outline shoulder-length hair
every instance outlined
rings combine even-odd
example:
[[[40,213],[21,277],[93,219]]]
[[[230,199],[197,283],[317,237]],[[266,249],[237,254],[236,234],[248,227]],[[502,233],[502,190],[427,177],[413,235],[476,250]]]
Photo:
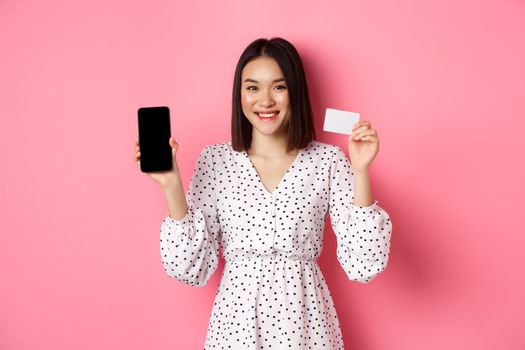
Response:
[[[301,149],[307,146],[310,141],[315,139],[315,131],[313,123],[313,116],[308,91],[306,77],[301,59],[296,49],[290,42],[278,37],[274,37],[269,40],[262,38],[256,40],[249,44],[240,57],[236,67],[233,86],[231,127],[232,139],[232,148],[237,151],[249,149],[252,139],[252,131],[253,127],[242,111],[241,100],[242,70],[247,63],[261,56],[271,57],[277,62],[284,76],[288,91],[291,113],[288,128],[288,141],[287,152],[297,148]]]

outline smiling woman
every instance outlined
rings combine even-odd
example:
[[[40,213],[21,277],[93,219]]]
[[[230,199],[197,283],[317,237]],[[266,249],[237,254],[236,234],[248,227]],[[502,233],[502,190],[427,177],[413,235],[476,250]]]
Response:
[[[262,39],[255,40],[244,50],[237,64],[234,79],[232,101],[232,146],[235,151],[247,150],[259,145],[252,143],[252,137],[261,136],[253,134],[260,132],[267,135],[275,132],[273,139],[277,138],[284,143],[286,152],[290,152],[299,148],[304,148],[311,140],[315,139],[315,133],[306,77],[299,54],[292,44],[281,38],[274,38],[270,40]],[[265,115],[261,116],[260,113],[271,113],[278,112],[275,116]],[[270,125],[259,123],[261,121],[272,121]],[[265,116],[270,118],[265,120]]]
[[[209,321],[204,349],[293,349],[342,350],[344,346],[335,306],[317,261],[321,252],[325,219],[328,213],[337,239],[337,258],[350,280],[367,283],[385,269],[389,257],[391,226],[389,215],[375,201],[367,207],[354,205],[354,183],[364,192],[364,174],[354,181],[351,163],[339,147],[316,141],[305,76],[299,56],[293,45],[281,38],[268,39],[259,39],[250,44],[242,54],[236,67],[232,103],[232,140],[205,146],[198,158],[185,198],[179,180],[163,188],[170,211],[161,224],[160,237],[161,258],[166,274],[191,286],[204,286],[216,270],[221,254],[226,262]],[[186,216],[179,215],[187,204]]]
[[[276,61],[272,58],[262,56],[251,61],[244,67],[242,74],[243,87],[241,90],[241,99],[242,111],[251,124],[253,129],[252,132],[258,132],[269,135],[281,133],[286,128],[290,118],[289,96],[286,84],[281,71]]]

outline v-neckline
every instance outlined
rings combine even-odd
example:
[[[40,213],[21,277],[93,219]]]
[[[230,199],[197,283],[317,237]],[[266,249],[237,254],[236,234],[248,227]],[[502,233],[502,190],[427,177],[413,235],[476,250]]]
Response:
[[[275,187],[272,192],[267,189],[263,183],[259,174],[255,166],[249,156],[246,150],[243,150],[242,152],[247,160],[259,186],[267,195],[273,196],[279,192],[283,183],[288,176],[288,174],[292,171],[303,154],[304,148],[300,148],[297,154],[289,167],[278,183]]]

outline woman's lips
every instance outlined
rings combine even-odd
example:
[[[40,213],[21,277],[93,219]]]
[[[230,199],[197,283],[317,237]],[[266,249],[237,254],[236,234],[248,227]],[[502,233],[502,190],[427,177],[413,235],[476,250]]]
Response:
[[[276,111],[276,112],[265,113],[261,112],[255,112],[258,116],[260,120],[269,121],[274,120],[277,116],[279,112],[280,111]]]

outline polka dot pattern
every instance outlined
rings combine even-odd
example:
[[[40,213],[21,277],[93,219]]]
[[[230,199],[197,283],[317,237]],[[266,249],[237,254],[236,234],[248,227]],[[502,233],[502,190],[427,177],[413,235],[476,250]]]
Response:
[[[350,280],[365,283],[370,281],[386,268],[389,256],[392,225],[389,214],[375,202],[367,207],[353,205],[353,176],[351,164],[340,147],[312,140],[305,149],[301,150],[276,188],[270,193],[264,186],[246,151],[234,151],[229,140],[223,143],[206,145],[199,155],[186,195],[188,211],[183,219],[175,220],[168,215],[162,222],[160,232],[161,262],[168,276],[192,286],[204,286],[218,267],[219,254],[224,258],[225,264],[211,313],[204,349],[343,349],[343,342],[335,306],[322,273],[316,261],[321,254],[325,221],[328,214],[337,240],[337,259]]]

